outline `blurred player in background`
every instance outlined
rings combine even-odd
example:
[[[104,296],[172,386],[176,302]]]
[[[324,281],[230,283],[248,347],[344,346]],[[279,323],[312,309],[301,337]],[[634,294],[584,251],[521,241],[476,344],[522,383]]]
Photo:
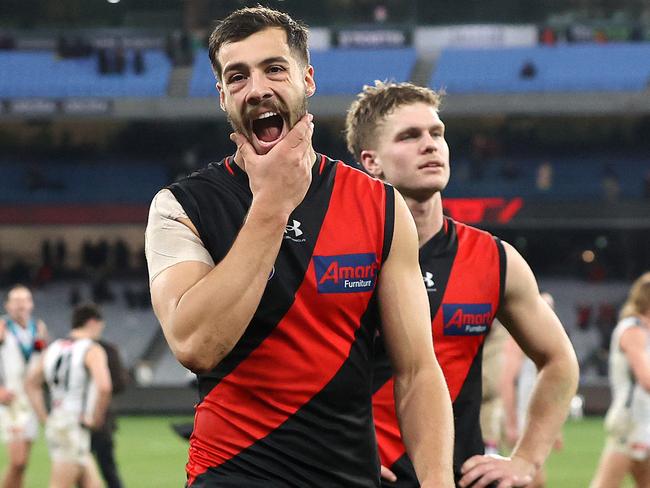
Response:
[[[377,83],[374,87],[366,86],[349,109],[346,124],[348,148],[370,174],[392,184],[403,194],[416,223],[420,247],[420,263],[422,276],[429,294],[434,346],[448,384],[454,407],[456,437],[454,459],[455,480],[459,486],[483,487],[500,480],[499,487],[524,486],[530,482],[546,458],[566,416],[578,379],[578,367],[573,349],[559,320],[540,295],[534,275],[525,261],[514,248],[487,233],[444,217],[441,195],[449,180],[449,149],[444,136],[444,125],[438,115],[440,96],[431,90],[406,83]],[[511,458],[485,455],[479,422],[481,395],[481,355],[484,339],[496,314],[542,372],[531,401],[529,420]],[[383,469],[387,486],[417,487],[409,459],[402,445],[390,390],[391,374],[384,348],[390,345],[391,338],[384,335],[377,342],[375,380],[373,402],[377,435],[382,464],[394,472]]]
[[[220,24],[210,37],[209,53],[217,78],[221,104],[235,130],[236,153],[159,192],[151,205],[146,242],[153,305],[170,347],[182,364],[197,373],[201,400],[197,406],[187,465],[188,487],[316,486],[375,487],[380,483],[370,395],[372,347],[380,315],[396,373],[395,395],[405,439],[423,487],[452,487],[451,462],[453,437],[450,398],[430,341],[426,293],[418,272],[416,227],[402,198],[389,186],[315,152],[312,146],[313,126],[306,101],[316,90],[313,67],[309,63],[306,29],[282,12],[259,7],[235,11]]]
[[[620,314],[620,319],[612,335],[609,360],[609,377],[612,394],[612,402],[605,419],[605,429],[608,435],[603,453],[591,488],[618,488],[628,473],[632,475],[638,487],[650,487],[650,271],[641,276],[633,283]]]
[[[81,305],[74,310],[72,318],[72,328],[67,338],[54,341],[45,352],[29,373],[26,386],[27,392],[40,421],[45,424],[45,432],[52,465],[50,481],[50,488],[67,488],[79,485],[83,488],[99,488],[102,484],[90,450],[90,431],[102,428],[111,394],[111,378],[105,351],[97,342],[104,328],[102,316],[95,305]],[[51,412],[47,413],[42,386],[47,383],[51,400]]]
[[[117,429],[116,415],[110,403],[107,409],[104,423],[98,428],[91,430],[91,449],[95,456],[101,473],[108,488],[119,488],[123,486],[119,473],[114,453],[114,434]],[[100,338],[96,341],[104,350],[106,354],[110,373],[112,388],[112,398],[124,391],[128,382],[128,373],[123,365],[120,353],[116,345]]]
[[[537,370],[533,361],[525,355],[515,340],[511,337],[507,337],[505,342],[502,346],[503,356],[500,390],[503,403],[505,440],[508,448],[512,448],[519,439],[520,435],[524,428],[529,404],[537,379]],[[542,465],[529,488],[540,488],[545,485],[546,479],[544,467]],[[541,295],[550,308],[554,310],[554,300],[551,294],[543,291]],[[561,433],[555,444],[555,448],[561,448],[562,438]]]
[[[45,323],[41,320],[33,318],[32,314],[34,306],[33,298],[30,290],[22,285],[15,285],[8,292],[5,303],[6,316],[0,317],[0,427],[2,438],[7,447],[8,465],[2,481],[3,488],[20,488],[23,484],[24,473],[28,462],[32,443],[38,435],[38,420],[25,392],[24,384],[27,372],[36,358],[34,353],[40,351],[45,346],[47,338],[47,329]]]

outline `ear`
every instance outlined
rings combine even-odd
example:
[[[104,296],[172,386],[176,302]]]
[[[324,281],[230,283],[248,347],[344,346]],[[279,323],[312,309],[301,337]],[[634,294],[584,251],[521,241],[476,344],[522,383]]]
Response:
[[[224,98],[224,92],[220,82],[217,82],[216,85],[215,85],[219,93],[219,99],[220,107],[224,112],[226,111],[225,107]]]
[[[380,161],[378,159],[375,151],[367,150],[363,150],[360,155],[360,162],[366,171],[372,176],[383,180],[383,172]]]
[[[314,76],[314,69],[312,65],[308,65],[305,69],[305,74],[304,79],[306,90],[306,94],[308,98],[314,95],[316,91],[316,86]]]

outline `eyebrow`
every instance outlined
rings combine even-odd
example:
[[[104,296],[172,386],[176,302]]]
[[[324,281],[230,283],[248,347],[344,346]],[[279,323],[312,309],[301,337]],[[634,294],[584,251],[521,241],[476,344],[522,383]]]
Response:
[[[259,66],[265,66],[276,63],[281,63],[288,64],[287,58],[283,56],[275,56],[264,59],[257,64]],[[227,72],[235,71],[244,71],[248,68],[248,64],[241,62],[236,62],[227,66],[223,71],[224,76]]]
[[[418,132],[422,130],[423,129],[422,127],[414,126],[409,126],[398,132],[398,135],[404,134],[409,132],[418,131]],[[428,127],[430,128],[425,128],[425,130],[429,130],[442,129],[444,130],[445,126],[443,122],[438,122]]]

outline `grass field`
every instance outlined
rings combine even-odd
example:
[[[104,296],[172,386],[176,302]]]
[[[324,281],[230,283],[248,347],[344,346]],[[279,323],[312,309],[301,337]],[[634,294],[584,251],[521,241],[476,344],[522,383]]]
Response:
[[[119,428],[116,439],[116,451],[120,469],[127,488],[181,488],[184,484],[184,467],[187,451],[187,444],[173,433],[169,426],[170,422],[181,421],[187,419],[178,417],[122,417],[119,421]],[[552,454],[548,464],[548,488],[586,488],[595,469],[603,444],[602,418],[589,418],[584,420],[571,422],[565,427],[565,446],[563,451]],[[49,462],[42,434],[33,450],[31,462],[28,469],[26,488],[46,488],[49,474]],[[0,458],[0,466],[3,470],[6,463],[6,454],[3,449]]]

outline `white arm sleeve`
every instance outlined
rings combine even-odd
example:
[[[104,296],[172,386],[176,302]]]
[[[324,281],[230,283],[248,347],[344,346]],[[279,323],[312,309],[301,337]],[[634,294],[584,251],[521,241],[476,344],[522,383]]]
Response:
[[[176,219],[183,218],[188,218],[186,213],[169,189],[163,189],[156,194],[151,204],[148,217],[148,222],[145,234],[145,252],[149,274],[149,283],[164,270],[176,264],[186,261],[200,261],[214,268],[214,262],[200,238],[196,236],[190,228]]]

